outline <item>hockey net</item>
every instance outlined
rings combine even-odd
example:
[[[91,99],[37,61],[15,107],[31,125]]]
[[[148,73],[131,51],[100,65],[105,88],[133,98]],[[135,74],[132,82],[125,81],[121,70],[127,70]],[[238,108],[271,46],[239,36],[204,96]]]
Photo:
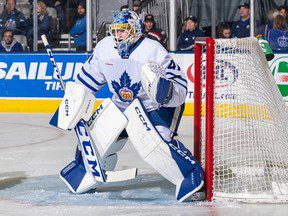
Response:
[[[197,159],[200,160],[206,174],[206,190],[207,200],[234,200],[246,202],[288,202],[288,117],[284,102],[267,63],[263,52],[256,39],[251,37],[243,39],[225,39],[199,38],[195,44],[195,78],[194,101],[194,153]]]

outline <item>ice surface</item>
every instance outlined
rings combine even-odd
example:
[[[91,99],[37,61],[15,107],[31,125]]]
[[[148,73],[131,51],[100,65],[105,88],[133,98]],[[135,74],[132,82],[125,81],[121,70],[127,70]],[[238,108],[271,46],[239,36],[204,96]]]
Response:
[[[79,195],[71,194],[66,186],[58,176],[59,171],[73,159],[76,146],[76,138],[73,132],[62,132],[49,126],[48,122],[51,115],[21,114],[0,114],[0,215],[21,215],[25,216],[44,215],[135,215],[194,215],[207,215],[211,216],[222,215],[265,215],[269,216],[288,215],[288,205],[284,204],[280,205],[274,204],[267,205],[261,204],[217,203],[200,202],[196,203],[178,203],[174,196],[175,190],[173,185],[155,172],[150,166],[144,163],[129,143],[125,147],[119,155],[119,162],[116,169],[120,170],[133,167],[138,167],[139,173],[136,179],[123,182],[104,184],[97,189],[98,192]],[[185,116],[180,127],[180,140],[190,146],[192,142],[192,119]]]

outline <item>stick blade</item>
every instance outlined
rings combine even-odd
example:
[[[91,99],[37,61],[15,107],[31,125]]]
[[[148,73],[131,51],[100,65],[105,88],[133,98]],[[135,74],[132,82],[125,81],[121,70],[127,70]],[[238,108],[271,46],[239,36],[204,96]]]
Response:
[[[130,169],[123,170],[117,171],[106,171],[105,175],[106,174],[107,175],[106,182],[113,182],[124,181],[134,179],[137,175],[137,168],[132,168]]]

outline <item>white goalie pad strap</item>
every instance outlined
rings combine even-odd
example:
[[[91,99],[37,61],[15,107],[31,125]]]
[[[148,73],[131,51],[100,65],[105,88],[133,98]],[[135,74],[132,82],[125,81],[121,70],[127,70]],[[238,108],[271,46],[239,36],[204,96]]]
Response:
[[[112,101],[109,97],[103,101],[94,114],[91,119],[88,123],[90,136],[93,141],[94,142],[101,157],[102,158],[119,151],[123,148],[125,142],[120,145],[113,145],[116,141],[120,134],[125,128],[128,123],[128,121],[125,116]]]
[[[54,121],[54,125],[60,128],[65,130],[69,129],[73,129],[80,120],[83,119],[86,121],[91,117],[93,110],[95,102],[95,96],[91,93],[86,91],[84,86],[80,84],[77,84],[73,82],[67,82],[66,85],[65,94],[60,105],[58,109],[58,115],[55,114],[53,117]]]
[[[145,161],[149,164],[164,177],[171,182],[176,185],[183,180],[183,176],[176,162],[172,157],[170,150],[168,146],[158,133],[154,127],[149,120],[139,100],[135,99],[124,112],[125,115],[128,119],[128,124],[126,130],[133,145],[141,157]]]

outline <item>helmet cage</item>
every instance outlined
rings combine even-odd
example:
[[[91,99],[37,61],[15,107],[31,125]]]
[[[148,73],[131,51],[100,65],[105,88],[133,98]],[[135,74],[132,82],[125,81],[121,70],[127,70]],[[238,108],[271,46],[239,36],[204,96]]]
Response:
[[[123,58],[122,54],[127,54],[131,45],[136,42],[136,41],[142,34],[142,22],[141,20],[136,13],[132,11],[125,10],[118,13],[114,16],[114,21],[113,23],[109,25],[109,32],[111,36],[113,36],[119,53]]]
[[[128,40],[134,36],[135,34],[135,32],[133,28],[132,29],[130,24],[111,24],[109,30],[110,35],[112,35],[113,36],[116,43],[117,48],[119,44],[119,43],[124,42],[127,40]],[[125,36],[127,37],[124,37]]]

